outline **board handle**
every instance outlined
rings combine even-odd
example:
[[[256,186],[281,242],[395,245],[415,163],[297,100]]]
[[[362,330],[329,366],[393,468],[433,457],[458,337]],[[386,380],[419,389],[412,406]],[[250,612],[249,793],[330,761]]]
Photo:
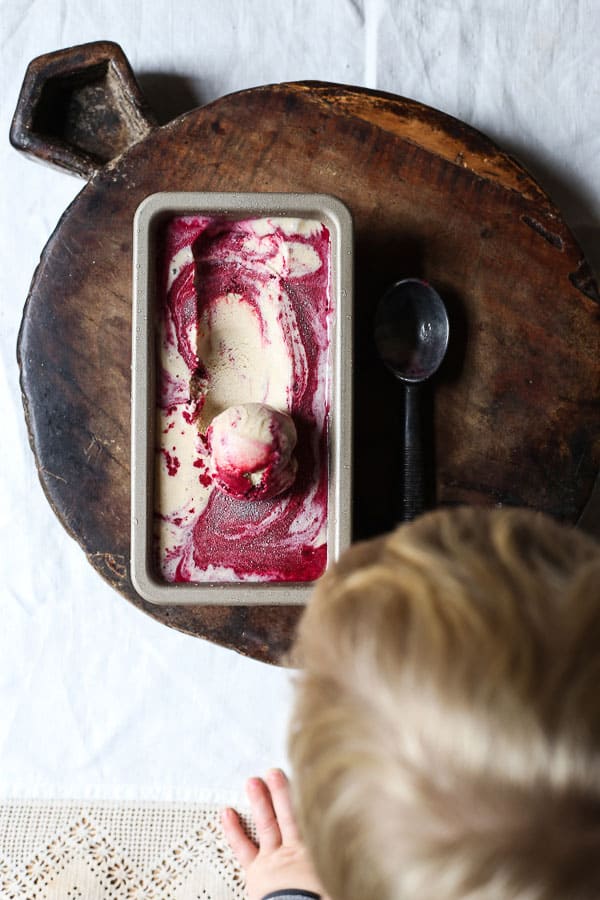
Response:
[[[35,57],[27,68],[10,131],[10,141],[15,148],[43,162],[87,179],[146,136],[157,125],[122,49],[116,42],[96,41]]]

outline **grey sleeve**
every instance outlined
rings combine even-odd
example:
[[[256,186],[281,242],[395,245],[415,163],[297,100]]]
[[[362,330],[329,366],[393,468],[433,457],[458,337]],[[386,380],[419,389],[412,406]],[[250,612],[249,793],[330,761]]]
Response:
[[[269,893],[262,898],[262,900],[321,900],[320,895],[310,891],[295,889],[285,889]]]

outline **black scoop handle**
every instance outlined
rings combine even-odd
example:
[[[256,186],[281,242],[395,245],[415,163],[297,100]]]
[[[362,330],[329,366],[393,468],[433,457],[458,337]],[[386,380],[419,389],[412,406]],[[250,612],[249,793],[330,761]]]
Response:
[[[419,385],[404,383],[404,425],[403,444],[402,489],[400,516],[402,522],[411,521],[423,512],[426,506],[423,442],[423,434]]]

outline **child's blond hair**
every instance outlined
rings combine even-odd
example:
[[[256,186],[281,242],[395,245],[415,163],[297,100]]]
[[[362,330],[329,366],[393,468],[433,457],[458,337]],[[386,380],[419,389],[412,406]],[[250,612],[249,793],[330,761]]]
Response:
[[[385,537],[354,546],[321,580],[301,622],[294,660],[302,667],[290,740],[297,810],[305,839],[327,892],[336,900],[594,900],[600,896],[600,553],[597,542],[540,514],[521,510],[458,509],[433,512]]]

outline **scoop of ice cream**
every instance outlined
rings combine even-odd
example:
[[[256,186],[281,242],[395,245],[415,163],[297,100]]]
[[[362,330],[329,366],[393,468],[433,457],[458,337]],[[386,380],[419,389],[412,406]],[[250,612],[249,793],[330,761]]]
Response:
[[[264,404],[256,403],[246,403],[227,408],[213,419],[207,433],[216,484],[220,489],[234,498],[252,500],[273,498],[291,486],[295,478],[298,461],[292,456],[297,440],[296,428],[291,417]]]

